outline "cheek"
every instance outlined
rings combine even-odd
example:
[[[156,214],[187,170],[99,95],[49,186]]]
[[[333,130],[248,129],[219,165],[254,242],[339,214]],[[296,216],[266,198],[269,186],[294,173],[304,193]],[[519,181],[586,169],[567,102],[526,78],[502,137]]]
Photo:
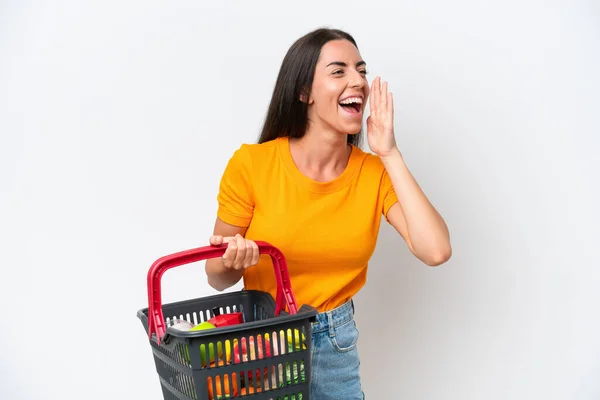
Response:
[[[338,100],[341,93],[340,89],[337,85],[330,83],[320,85],[320,86],[316,94],[315,100],[318,96],[319,101],[324,105],[328,103],[337,103]]]
[[[337,112],[338,105],[338,101],[341,94],[338,88],[334,85],[324,85],[313,91],[313,100],[319,114],[324,114],[333,112]]]

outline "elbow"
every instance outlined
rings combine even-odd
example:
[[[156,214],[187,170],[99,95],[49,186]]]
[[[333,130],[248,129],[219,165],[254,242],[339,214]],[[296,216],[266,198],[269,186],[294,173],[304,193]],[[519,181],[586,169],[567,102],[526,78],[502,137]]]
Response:
[[[228,288],[224,284],[224,282],[217,277],[217,279],[215,279],[215,275],[213,271],[211,271],[208,261],[205,268],[205,270],[207,278],[207,282],[209,286],[218,291],[221,292]]]
[[[439,248],[434,251],[429,253],[426,257],[420,259],[427,265],[433,267],[441,265],[447,262],[451,258],[452,254],[452,249],[449,244]]]
[[[205,264],[205,271],[208,285],[217,291],[221,292],[228,288],[225,283],[223,279],[219,276],[218,272],[215,271],[217,267],[215,266],[214,261],[216,259],[208,259]]]
[[[212,280],[211,279],[210,275],[209,275],[207,280],[209,285],[214,289],[220,292],[221,292],[228,288],[227,287],[221,284],[219,284],[215,282]]]

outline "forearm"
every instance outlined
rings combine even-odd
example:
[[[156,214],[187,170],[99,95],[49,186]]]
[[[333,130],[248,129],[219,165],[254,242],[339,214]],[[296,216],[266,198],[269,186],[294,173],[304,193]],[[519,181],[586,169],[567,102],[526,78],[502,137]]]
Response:
[[[227,268],[224,265],[221,257],[206,259],[205,268],[208,282],[210,286],[219,291],[222,291],[236,284],[243,277],[243,270],[239,270]]]
[[[422,259],[444,260],[450,257],[451,251],[448,228],[442,217],[432,205],[408,169],[399,150],[396,150],[389,155],[381,158],[397,195],[406,222],[407,232],[412,250],[416,256]]]

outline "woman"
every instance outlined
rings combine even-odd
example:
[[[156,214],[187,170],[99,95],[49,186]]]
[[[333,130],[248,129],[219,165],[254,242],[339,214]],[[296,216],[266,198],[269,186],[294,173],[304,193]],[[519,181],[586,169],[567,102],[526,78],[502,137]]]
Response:
[[[362,399],[357,348],[358,331],[354,322],[353,296],[365,285],[368,262],[375,248],[382,215],[397,231],[415,256],[430,267],[448,261],[451,254],[448,230],[444,221],[431,204],[411,175],[395,142],[392,94],[388,92],[387,83],[374,79],[370,90],[366,76],[366,66],[352,36],[339,30],[319,29],[304,36],[294,43],[283,60],[263,129],[257,144],[244,144],[232,156],[222,177],[218,198],[218,211],[211,244],[229,243],[224,257],[206,261],[206,271],[210,285],[220,291],[232,286],[244,277],[244,288],[269,292],[275,297],[276,287],[270,257],[259,255],[255,240],[270,242],[285,254],[297,304],[310,304],[320,312],[313,326],[313,341],[311,397],[316,400],[333,399]],[[373,155],[360,149],[363,115],[369,97],[370,115],[367,119],[367,140]]]

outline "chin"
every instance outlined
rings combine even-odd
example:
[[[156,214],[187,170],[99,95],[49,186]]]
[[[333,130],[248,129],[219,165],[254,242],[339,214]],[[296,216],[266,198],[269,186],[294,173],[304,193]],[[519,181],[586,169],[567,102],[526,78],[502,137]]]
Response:
[[[355,126],[350,126],[344,127],[345,129],[341,130],[345,133],[349,135],[357,135],[361,133],[362,129],[362,125],[357,125]]]

